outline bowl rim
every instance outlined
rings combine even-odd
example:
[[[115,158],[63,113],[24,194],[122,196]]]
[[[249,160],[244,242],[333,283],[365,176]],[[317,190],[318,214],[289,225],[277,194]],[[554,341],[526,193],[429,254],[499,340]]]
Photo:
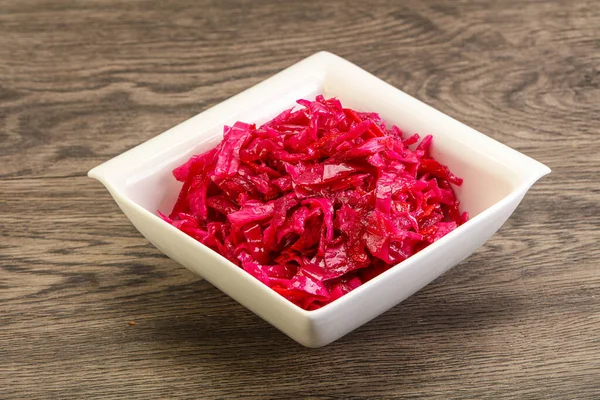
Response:
[[[142,214],[145,218],[156,219],[166,226],[175,236],[179,235],[180,240],[188,240],[191,245],[204,252],[212,252],[228,266],[227,273],[236,273],[244,276],[245,281],[270,293],[270,297],[283,305],[296,315],[312,320],[321,318],[325,315],[333,313],[347,302],[369,290],[379,282],[401,272],[412,263],[417,263],[466,230],[484,220],[525,194],[531,185],[543,176],[551,172],[550,168],[472,128],[457,121],[451,117],[392,86],[368,72],[346,60],[329,52],[320,51],[222,102],[155,136],[93,168],[88,173],[89,177],[99,180],[117,200],[123,202]],[[505,196],[457,228],[413,255],[397,264],[341,297],[316,310],[306,310],[283,297],[253,276],[215,251],[171,225],[133,200],[126,192],[111,181],[109,172],[121,162],[137,152],[143,151],[144,146],[160,137],[164,139],[178,131],[185,124],[210,112],[216,113],[233,103],[243,95],[248,97],[272,83],[285,78],[295,69],[306,68],[321,68],[325,75],[337,67],[350,68],[401,94],[408,100],[436,115],[448,118],[468,129],[470,135],[474,135],[492,145],[503,147],[515,156],[521,157],[533,169],[527,178],[517,185]],[[177,142],[170,145],[175,146]]]

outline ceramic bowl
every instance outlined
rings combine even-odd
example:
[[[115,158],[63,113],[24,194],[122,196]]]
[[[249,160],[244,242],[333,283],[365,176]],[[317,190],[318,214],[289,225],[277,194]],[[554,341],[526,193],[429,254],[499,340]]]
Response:
[[[513,212],[530,187],[541,177],[551,172],[548,167],[504,145],[415,99],[338,56],[320,51],[270,78],[91,170],[88,175],[104,184],[121,209],[139,231],[163,253],[205,279],[256,314],[302,345],[313,347],[327,345],[401,302],[471,254],[495,233]],[[157,217],[157,210],[170,211],[181,186],[172,176],[171,171],[190,157],[214,147],[222,138],[222,127],[238,121],[261,123],[267,121],[302,98],[312,99],[320,93],[327,97],[337,97],[345,106],[364,111],[377,111],[387,123],[396,125],[407,134],[417,133],[434,135],[432,155],[464,180],[464,185],[455,189],[464,211],[468,211],[471,217],[469,221],[430,246],[341,298],[318,310],[306,311],[293,304],[226,259]]]

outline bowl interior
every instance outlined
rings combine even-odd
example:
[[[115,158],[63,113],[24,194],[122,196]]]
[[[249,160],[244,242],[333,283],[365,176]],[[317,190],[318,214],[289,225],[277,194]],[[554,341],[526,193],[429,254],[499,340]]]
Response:
[[[364,85],[348,85],[341,74],[330,74],[324,79],[279,93],[275,93],[251,109],[223,116],[219,122],[203,125],[201,121],[194,125],[185,139],[154,154],[150,154],[132,168],[123,182],[125,195],[153,214],[158,210],[168,214],[175,202],[181,186],[172,176],[172,170],[186,161],[191,156],[211,149],[222,139],[223,125],[229,125],[239,120],[260,124],[272,118],[285,109],[295,106],[298,98],[314,99],[320,92],[326,97],[337,97],[344,106],[364,111],[378,112],[387,124],[397,126],[408,135],[418,133],[422,135],[430,134],[434,136],[432,154],[442,163],[448,165],[452,172],[464,179],[463,186],[454,188],[460,200],[462,211],[468,211],[472,218],[495,204],[513,191],[518,183],[518,173],[488,154],[485,148],[477,148],[475,144],[465,142],[461,131],[469,128],[451,119],[439,118],[437,111],[433,114],[423,110],[423,104],[407,96],[407,101],[395,102]],[[172,129],[180,129],[181,125]]]

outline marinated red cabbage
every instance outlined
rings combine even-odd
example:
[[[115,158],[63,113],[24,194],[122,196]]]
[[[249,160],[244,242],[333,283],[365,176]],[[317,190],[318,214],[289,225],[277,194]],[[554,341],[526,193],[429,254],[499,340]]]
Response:
[[[376,113],[358,111],[343,107],[339,100],[318,95],[315,101],[298,100],[299,109],[289,109],[261,126],[239,122],[224,128],[224,138],[217,147],[203,154],[194,156],[173,171],[173,176],[184,184],[170,215],[158,214],[166,221],[223,256],[299,307],[308,310],[315,310],[337,299],[426,247],[466,221],[468,213],[461,213],[452,185],[461,185],[462,181],[430,155],[432,136],[427,136],[420,141],[417,134],[405,138],[396,126],[388,127]]]

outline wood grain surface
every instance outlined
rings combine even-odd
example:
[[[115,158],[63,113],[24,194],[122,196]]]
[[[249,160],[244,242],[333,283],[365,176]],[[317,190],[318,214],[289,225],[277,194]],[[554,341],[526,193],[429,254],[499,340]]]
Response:
[[[1,0],[0,5],[0,399],[309,398],[415,398],[600,399],[600,1],[529,1],[525,0],[421,1],[153,1]],[[328,50],[346,58],[423,101],[550,166],[554,172],[535,185],[506,225],[474,255],[410,299],[328,347],[312,350],[301,347],[208,284],[161,254],[132,227],[102,186],[84,175],[90,168],[150,138],[319,50]]]

